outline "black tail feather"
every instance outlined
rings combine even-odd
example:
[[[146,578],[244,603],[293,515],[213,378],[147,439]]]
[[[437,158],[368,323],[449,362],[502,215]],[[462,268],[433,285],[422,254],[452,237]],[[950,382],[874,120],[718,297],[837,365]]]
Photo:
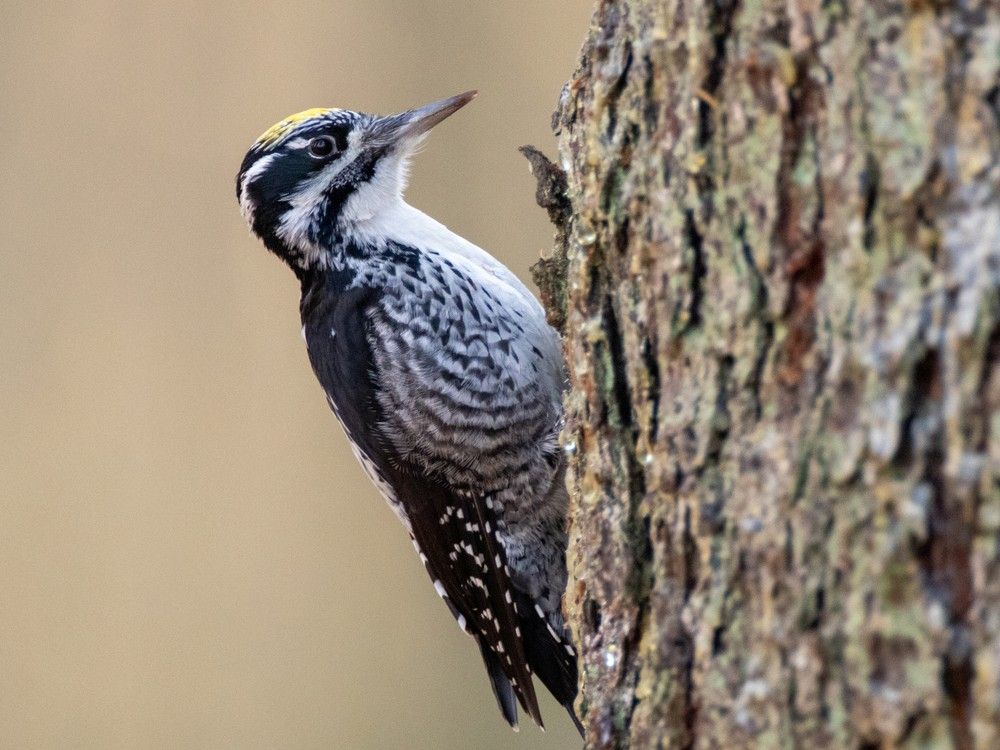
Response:
[[[582,738],[585,738],[585,730],[583,725],[575,713],[572,702],[569,704],[564,706],[578,732]]]
[[[577,693],[577,665],[575,653],[571,654],[566,647],[570,644],[568,638],[559,633],[555,637],[544,619],[538,613],[531,599],[521,592],[516,592],[516,599],[526,659],[534,672],[559,703],[564,706],[582,737],[584,728],[575,714],[573,706]]]
[[[494,694],[504,718],[512,728],[517,729],[518,725],[516,696],[509,680],[505,674],[498,656],[480,643],[481,654],[485,664]]]

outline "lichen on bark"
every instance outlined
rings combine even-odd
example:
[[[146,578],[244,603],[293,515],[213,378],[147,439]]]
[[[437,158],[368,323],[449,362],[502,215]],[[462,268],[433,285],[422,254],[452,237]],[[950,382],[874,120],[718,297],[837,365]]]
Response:
[[[1000,747],[1000,350],[1000,7],[989,1],[816,0],[599,0],[578,68],[565,86],[556,115],[560,169],[529,156],[542,185],[539,196],[562,232],[539,281],[554,321],[562,324],[570,379],[564,446],[570,457],[570,583],[564,603],[580,647],[581,710],[589,747]]]

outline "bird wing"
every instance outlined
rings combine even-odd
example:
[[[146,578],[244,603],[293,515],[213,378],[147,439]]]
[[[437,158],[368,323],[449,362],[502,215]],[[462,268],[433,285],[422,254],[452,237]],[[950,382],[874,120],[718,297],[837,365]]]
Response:
[[[442,479],[428,462],[419,462],[414,454],[398,451],[391,434],[398,415],[386,414],[380,394],[388,387],[384,379],[405,374],[378,372],[380,338],[373,333],[373,316],[381,307],[379,290],[363,288],[332,292],[321,287],[304,293],[301,310],[310,359],[315,372],[361,461],[407,528],[438,593],[443,597],[462,628],[474,637],[480,647],[501,711],[512,727],[517,723],[514,697],[540,726],[542,722],[519,627],[517,607],[502,546],[496,536],[498,526],[489,493],[459,490]]]

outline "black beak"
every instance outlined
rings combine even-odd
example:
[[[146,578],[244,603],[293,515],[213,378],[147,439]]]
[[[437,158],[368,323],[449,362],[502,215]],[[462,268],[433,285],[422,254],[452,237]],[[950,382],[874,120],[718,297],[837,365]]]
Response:
[[[399,114],[378,118],[370,125],[368,140],[371,145],[387,146],[401,141],[414,139],[422,135],[468,103],[477,95],[478,91],[472,90],[413,109]]]

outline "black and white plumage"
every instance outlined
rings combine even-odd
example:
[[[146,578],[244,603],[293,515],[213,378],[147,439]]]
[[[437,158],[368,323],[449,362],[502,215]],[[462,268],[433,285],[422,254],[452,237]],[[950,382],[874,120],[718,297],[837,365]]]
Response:
[[[437,590],[463,629],[476,640],[505,720],[517,727],[517,703],[541,726],[532,677],[534,673],[572,715],[577,679],[575,655],[559,606],[566,581],[564,465],[557,442],[565,377],[558,338],[533,295],[502,263],[403,201],[408,159],[429,129],[472,99],[470,92],[394,116],[380,117],[343,110],[310,110],[288,118],[266,131],[247,153],[237,179],[237,198],[251,230],[293,269],[301,284],[301,316],[311,364],[359,459],[406,528]]]

